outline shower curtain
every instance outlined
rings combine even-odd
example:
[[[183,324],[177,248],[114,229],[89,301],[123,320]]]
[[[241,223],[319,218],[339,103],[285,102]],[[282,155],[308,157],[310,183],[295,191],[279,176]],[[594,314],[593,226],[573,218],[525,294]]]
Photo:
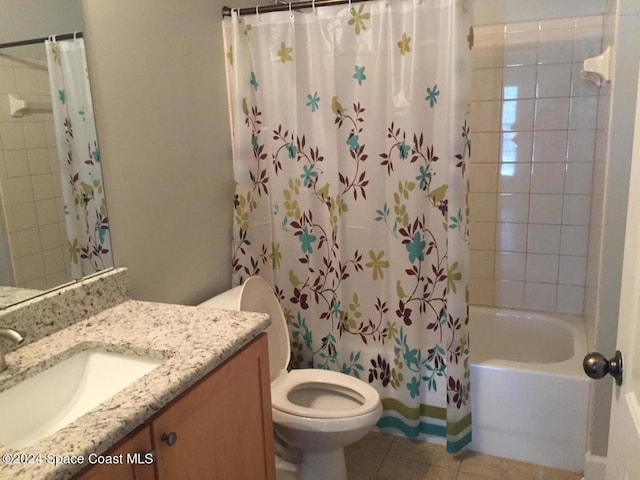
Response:
[[[99,152],[91,98],[84,42],[82,38],[58,41],[53,37],[45,41],[58,157],[61,171],[63,200],[72,278],[76,279],[114,265],[112,261],[106,201],[103,187]]]
[[[379,390],[385,411],[377,427],[412,437],[445,437],[449,453],[457,452],[470,442],[469,363],[467,268],[468,244],[467,165],[471,149],[467,122],[470,51],[473,45],[470,5],[460,0],[393,0],[314,8],[303,12],[289,11],[240,16],[235,12],[223,22],[232,126],[235,185],[233,280],[236,285],[255,273],[270,281],[282,305],[290,328],[293,366],[332,369],[360,378]]]

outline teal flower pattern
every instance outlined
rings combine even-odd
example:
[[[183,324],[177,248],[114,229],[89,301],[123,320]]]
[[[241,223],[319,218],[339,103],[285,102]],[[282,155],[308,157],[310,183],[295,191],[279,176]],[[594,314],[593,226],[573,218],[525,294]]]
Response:
[[[316,236],[308,232],[308,227],[304,225],[303,232],[299,235],[299,239],[303,253],[309,253],[309,254],[313,253],[313,244],[317,238]]]
[[[427,97],[424,98],[429,102],[430,107],[433,108],[437,103],[437,98],[440,94],[439,89],[438,91],[438,86],[437,84],[432,87],[434,88],[427,87],[426,89],[427,93]]]
[[[307,97],[308,101],[306,104],[306,106],[310,107],[312,113],[319,109],[319,105],[320,97],[319,98],[318,93],[316,90],[313,95],[308,93]]]
[[[365,72],[365,67],[360,67],[357,65],[355,65],[355,73],[352,77],[357,80],[358,84],[358,85],[362,86],[363,81],[367,78],[364,72]]]
[[[442,7],[441,13],[415,2],[402,8],[326,6],[323,14],[274,33],[268,18],[244,37],[232,18],[223,20],[227,45],[234,45],[234,66],[228,70],[232,95],[234,171],[233,283],[237,285],[255,273],[268,280],[282,307],[291,335],[291,368],[324,368],[360,378],[379,391],[385,408],[378,428],[414,438],[427,434],[447,438],[449,452],[457,452],[470,441],[469,356],[467,301],[468,185],[469,138],[459,133],[469,131],[460,80],[444,87],[452,108],[440,109],[440,78],[453,78],[469,68],[468,49],[448,46],[448,38],[464,38],[472,21],[462,9]],[[251,71],[260,82],[258,89],[244,79]],[[451,55],[452,62],[438,62],[444,51]],[[428,48],[438,41],[438,49]]]
[[[258,89],[259,84],[258,84],[256,76],[254,72],[251,72],[250,77],[250,83],[256,92]]]

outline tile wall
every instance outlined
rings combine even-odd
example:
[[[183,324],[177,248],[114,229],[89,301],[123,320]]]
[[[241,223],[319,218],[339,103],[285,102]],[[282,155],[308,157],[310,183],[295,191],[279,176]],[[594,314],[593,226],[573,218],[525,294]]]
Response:
[[[475,29],[472,118],[473,150],[470,179],[471,227],[471,303],[582,315],[584,309],[587,266],[599,90],[595,85],[579,78],[583,59],[601,53],[603,16],[590,16],[501,25],[480,26]]]
[[[24,60],[2,52],[0,56],[0,196],[5,222],[0,227],[0,233],[8,238],[9,252],[0,252],[5,257],[11,256],[15,285],[27,288],[46,289],[65,282],[70,278],[66,259],[66,238],[59,171],[53,127],[53,117],[51,113],[31,113],[20,118],[10,116],[8,94],[20,94],[26,101],[41,102],[50,102],[48,78],[46,63],[38,60]]]

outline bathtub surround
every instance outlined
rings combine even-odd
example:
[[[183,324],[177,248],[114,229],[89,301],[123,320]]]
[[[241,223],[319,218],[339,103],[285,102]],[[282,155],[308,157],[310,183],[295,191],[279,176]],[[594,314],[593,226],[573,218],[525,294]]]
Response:
[[[474,146],[471,169],[471,303],[573,314],[583,314],[587,263],[599,91],[595,85],[579,78],[583,59],[601,53],[603,15],[590,16],[477,27],[474,54],[474,88],[471,123]]]
[[[385,411],[378,425],[411,437],[446,437],[449,452],[457,452],[470,441],[467,315],[467,213],[466,198],[469,146],[466,116],[469,56],[473,43],[470,13],[457,2],[371,1],[352,8],[348,5],[321,7],[315,12],[277,12],[225,19],[225,40],[232,114],[235,177],[237,182],[234,235],[234,284],[257,272],[271,283],[283,306],[292,330],[293,366],[336,369],[367,381],[380,392]]]

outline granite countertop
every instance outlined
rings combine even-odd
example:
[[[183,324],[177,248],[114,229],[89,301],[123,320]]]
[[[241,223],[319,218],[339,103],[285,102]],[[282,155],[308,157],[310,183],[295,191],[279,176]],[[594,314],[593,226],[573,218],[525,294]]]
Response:
[[[16,303],[32,298],[43,293],[42,290],[29,289],[18,287],[4,286],[0,286],[0,308],[5,308]]]
[[[8,369],[0,373],[0,392],[82,350],[95,349],[165,359],[158,367],[96,408],[53,435],[29,447],[15,449],[0,445],[0,479],[67,479],[76,473],[84,466],[72,465],[54,465],[53,457],[87,456],[91,453],[102,454],[233,354],[267,328],[270,323],[268,316],[263,314],[153,303],[129,300],[7,354]],[[42,454],[40,463],[6,465],[6,454]]]

